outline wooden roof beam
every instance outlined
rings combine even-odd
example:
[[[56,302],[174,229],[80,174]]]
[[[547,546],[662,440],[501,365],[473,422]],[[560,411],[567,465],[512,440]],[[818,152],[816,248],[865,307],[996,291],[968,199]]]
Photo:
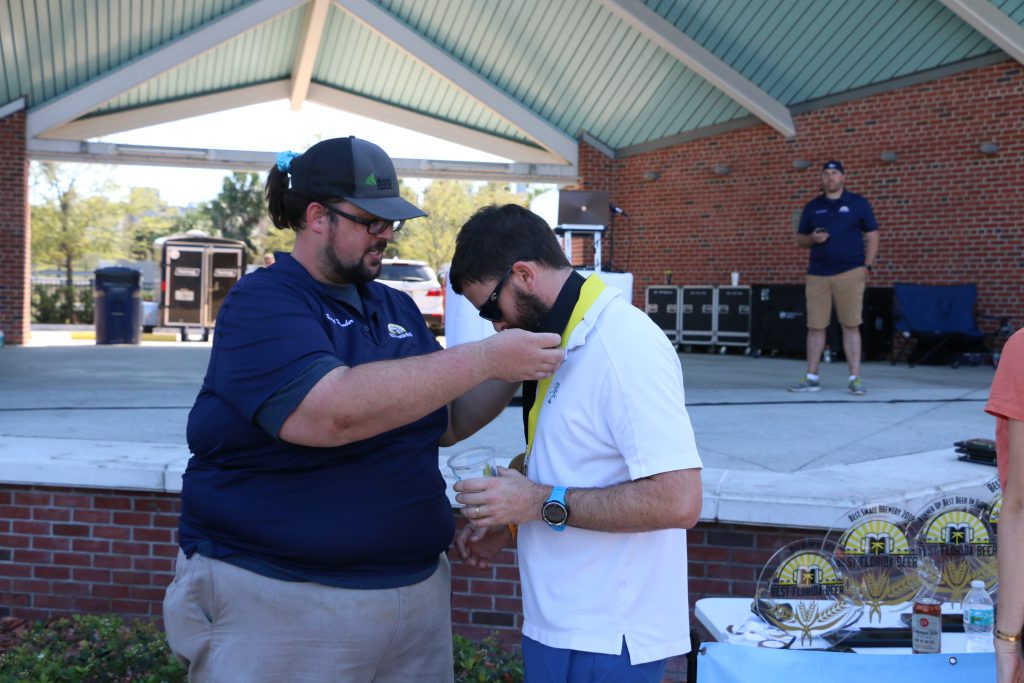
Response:
[[[1024,29],[1009,16],[986,0],[940,0],[940,2],[965,22],[1004,51],[1019,63],[1024,64]]]
[[[578,164],[578,144],[576,140],[475,72],[448,53],[370,0],[333,0],[337,5],[382,37],[391,42],[430,69],[490,109],[498,116],[522,132],[558,158],[574,166]]]
[[[312,0],[307,10],[304,27],[297,48],[295,64],[292,71],[290,101],[291,111],[299,111],[308,93],[317,56],[321,45],[324,26],[331,0]]]
[[[640,0],[602,0],[605,7],[640,33],[745,108],[752,114],[787,138],[795,137],[796,129],[790,112],[787,107],[740,74],[701,45],[681,32],[670,22],[649,8]]]
[[[257,0],[216,19],[177,39],[129,62],[122,67],[106,73],[29,112],[26,128],[27,138],[38,137],[53,129],[95,109],[104,103],[217,46],[307,1],[303,0]]]

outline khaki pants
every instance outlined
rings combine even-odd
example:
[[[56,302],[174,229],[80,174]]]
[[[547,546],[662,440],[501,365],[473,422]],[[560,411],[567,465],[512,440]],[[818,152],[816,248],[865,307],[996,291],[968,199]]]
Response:
[[[454,677],[450,611],[450,566],[443,554],[437,572],[419,584],[394,589],[352,590],[304,582],[278,581],[196,553],[189,559],[179,550],[175,578],[167,590],[163,606],[166,634],[174,654],[188,667],[191,683],[308,683],[347,682],[406,683],[410,682],[450,683]]]
[[[866,283],[866,270],[863,266],[832,276],[823,276],[807,275],[805,289],[807,305],[807,325],[808,329],[821,330],[827,328],[831,318],[832,304],[834,300],[839,321],[843,327],[859,327],[862,322],[863,297]]]

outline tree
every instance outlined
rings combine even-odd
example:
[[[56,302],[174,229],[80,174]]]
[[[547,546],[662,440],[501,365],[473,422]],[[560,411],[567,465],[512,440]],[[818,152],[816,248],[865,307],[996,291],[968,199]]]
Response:
[[[122,222],[127,243],[128,257],[135,260],[154,260],[154,242],[157,238],[175,233],[180,219],[180,212],[162,200],[158,190],[154,188],[130,188],[127,202],[123,205],[124,215]]]
[[[216,198],[205,204],[202,210],[210,222],[216,235],[243,241],[251,254],[259,253],[261,236],[266,234],[269,224],[266,215],[262,181],[259,174],[234,172],[223,179],[222,190]]]
[[[404,258],[423,260],[436,270],[449,263],[454,253],[455,243],[458,232],[474,211],[485,205],[514,203],[526,205],[527,195],[513,192],[506,183],[488,183],[481,185],[474,193],[472,184],[466,181],[438,180],[427,186],[420,206],[428,213],[428,217],[409,221],[396,242],[397,252]]]
[[[412,220],[407,223],[396,242],[397,252],[404,258],[423,260],[436,270],[449,261],[454,251],[456,235],[463,222],[473,212],[469,183],[464,181],[438,180],[428,185],[419,204],[429,216]]]
[[[296,234],[294,230],[286,228],[282,229],[271,227],[262,242],[262,253],[283,251],[284,252],[291,252],[294,247],[295,238]]]
[[[85,267],[85,256],[95,257],[118,256],[121,250],[115,207],[105,195],[115,189],[110,183],[98,189],[104,193],[84,197],[79,191],[80,167],[44,162],[35,167],[34,182],[37,193],[44,200],[31,208],[31,224],[33,265],[54,266],[65,281],[65,303],[73,322],[76,322],[73,281],[76,267]]]

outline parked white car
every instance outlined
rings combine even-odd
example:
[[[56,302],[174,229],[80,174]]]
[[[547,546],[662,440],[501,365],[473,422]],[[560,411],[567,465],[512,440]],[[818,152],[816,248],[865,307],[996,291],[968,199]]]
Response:
[[[444,290],[439,281],[435,272],[426,262],[400,259],[383,259],[382,268],[377,280],[383,284],[408,293],[419,308],[428,327],[436,334],[444,333]]]

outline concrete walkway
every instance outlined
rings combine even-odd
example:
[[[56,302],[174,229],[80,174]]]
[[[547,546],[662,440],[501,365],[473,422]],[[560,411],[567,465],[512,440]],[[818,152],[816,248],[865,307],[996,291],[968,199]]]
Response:
[[[866,363],[862,372],[868,392],[863,398],[846,394],[846,364],[823,365],[821,392],[797,395],[784,390],[804,372],[802,360],[697,353],[681,353],[689,409],[704,465],[704,518],[723,521],[780,523],[828,527],[845,509],[867,502],[890,502],[911,508],[943,492],[980,486],[996,475],[993,467],[958,462],[952,442],[975,437],[993,438],[994,420],[982,412],[993,375],[991,367],[891,366],[887,363]],[[15,481],[177,490],[188,454],[184,436],[187,416],[205,372],[211,345],[201,342],[145,342],[136,346],[98,346],[87,340],[72,340],[68,328],[34,328],[29,346],[0,348],[0,480]],[[487,444],[507,459],[524,449],[520,408],[511,406],[491,425],[453,449],[442,449],[441,463],[454,449]]]

